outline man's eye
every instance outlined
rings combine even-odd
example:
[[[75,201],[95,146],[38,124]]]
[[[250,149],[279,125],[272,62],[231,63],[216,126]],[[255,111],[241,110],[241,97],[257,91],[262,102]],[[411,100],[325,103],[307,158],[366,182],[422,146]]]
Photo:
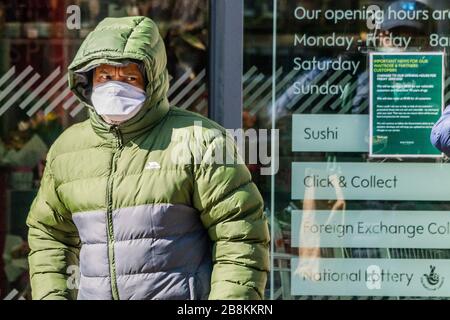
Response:
[[[102,75],[101,74],[100,79],[105,80],[109,80],[111,77],[108,75]]]
[[[136,79],[136,77],[127,77],[127,81],[135,81]]]

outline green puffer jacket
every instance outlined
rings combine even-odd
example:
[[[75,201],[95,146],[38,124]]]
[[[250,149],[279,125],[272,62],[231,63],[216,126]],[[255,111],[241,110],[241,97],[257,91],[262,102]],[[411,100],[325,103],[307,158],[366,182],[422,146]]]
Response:
[[[29,259],[33,299],[263,299],[269,265],[268,250],[269,236],[267,220],[263,214],[263,200],[244,163],[220,164],[217,160],[221,154],[236,155],[236,145],[225,129],[207,118],[169,105],[167,95],[169,85],[165,48],[156,25],[147,17],[127,17],[123,18],[106,18],[86,38],[69,68],[69,85],[74,94],[88,107],[90,118],[67,129],[51,147],[40,189],[28,216],[30,254]],[[119,126],[109,125],[96,114],[88,98],[91,88],[81,73],[101,63],[113,64],[121,59],[132,59],[144,62],[148,80],[147,99],[137,115]],[[80,266],[79,284],[74,286],[72,271]]]

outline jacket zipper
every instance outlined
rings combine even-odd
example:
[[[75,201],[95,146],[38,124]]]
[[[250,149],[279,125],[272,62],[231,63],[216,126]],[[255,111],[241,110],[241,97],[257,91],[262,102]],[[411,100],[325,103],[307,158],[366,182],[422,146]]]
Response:
[[[116,137],[116,142],[117,146],[114,146],[114,149],[111,164],[111,169],[110,173],[108,177],[107,186],[107,225],[108,247],[108,255],[110,276],[112,295],[113,300],[118,300],[120,299],[117,286],[117,280],[115,264],[114,245],[115,241],[114,237],[113,216],[112,218],[113,204],[113,191],[114,175],[116,171],[117,167],[117,161],[120,155],[121,151],[123,147],[122,138],[120,131],[117,126],[112,126],[113,132]]]

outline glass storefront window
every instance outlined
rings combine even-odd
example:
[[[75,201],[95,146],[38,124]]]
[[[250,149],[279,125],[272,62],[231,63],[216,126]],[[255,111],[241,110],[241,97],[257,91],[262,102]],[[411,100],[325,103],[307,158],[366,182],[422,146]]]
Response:
[[[279,151],[279,164],[273,177],[256,174],[266,202],[266,213],[271,216],[273,248],[270,296],[274,299],[443,299],[450,297],[450,284],[445,280],[448,276],[450,252],[448,175],[450,171],[447,158],[430,143],[431,129],[440,117],[450,97],[447,93],[449,4],[441,1],[308,1],[246,1],[245,20],[244,117],[252,127],[277,131],[279,138],[271,141]]]

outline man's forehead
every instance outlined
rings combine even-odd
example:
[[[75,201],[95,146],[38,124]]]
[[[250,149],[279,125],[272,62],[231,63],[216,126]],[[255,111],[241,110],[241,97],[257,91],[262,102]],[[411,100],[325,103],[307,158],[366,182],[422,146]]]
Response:
[[[97,72],[115,72],[117,68],[117,70],[131,72],[140,72],[138,65],[134,63],[129,63],[129,64],[122,66],[118,66],[106,64],[102,64],[96,67],[95,70]]]

